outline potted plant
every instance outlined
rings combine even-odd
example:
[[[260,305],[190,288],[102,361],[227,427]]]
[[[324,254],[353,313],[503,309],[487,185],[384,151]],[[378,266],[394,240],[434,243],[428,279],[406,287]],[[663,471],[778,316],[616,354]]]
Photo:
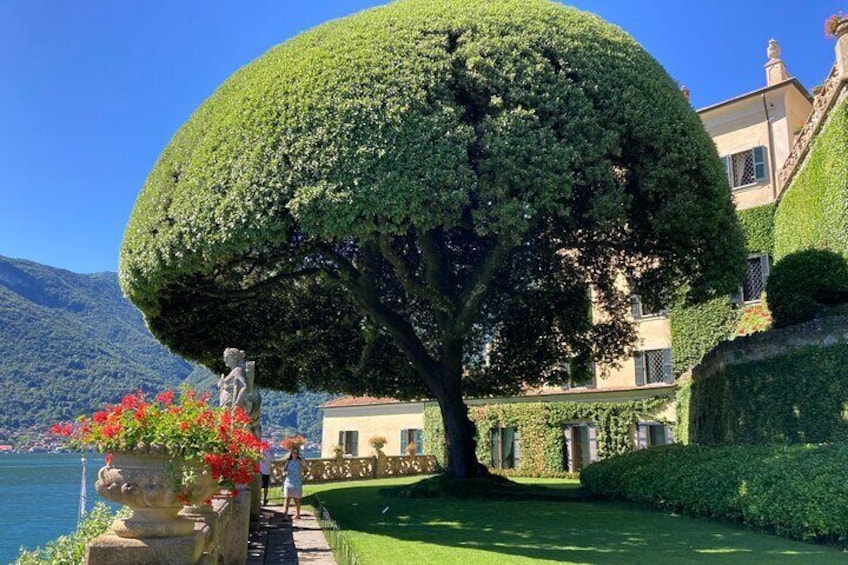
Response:
[[[848,31],[848,17],[840,11],[826,19],[824,26],[825,35],[830,38],[839,36]]]
[[[295,436],[291,436],[284,438],[281,442],[281,446],[287,451],[291,451],[294,449],[302,450],[303,445],[306,443],[306,437],[299,435]]]
[[[103,497],[130,507],[133,515],[114,521],[112,531],[123,537],[166,537],[186,535],[192,531],[194,523],[176,516],[183,505],[203,503],[221,489],[229,489],[231,495],[236,495],[236,485],[246,485],[258,471],[258,464],[264,444],[251,433],[249,416],[240,408],[230,409],[208,406],[208,396],[186,389],[176,398],[173,391],[159,393],[151,401],[141,392],[125,396],[119,404],[109,405],[90,416],[79,417],[74,424],[57,424],[51,430],[68,438],[70,446],[82,450],[93,448],[106,455],[106,464],[99,472],[96,490]]]
[[[385,437],[381,436],[374,436],[369,439],[369,444],[376,452],[380,453],[382,449],[385,445],[387,441]]]

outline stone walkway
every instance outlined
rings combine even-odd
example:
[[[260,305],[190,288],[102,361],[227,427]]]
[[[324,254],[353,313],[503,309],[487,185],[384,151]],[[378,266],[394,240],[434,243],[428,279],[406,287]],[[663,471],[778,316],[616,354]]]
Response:
[[[301,519],[293,520],[284,518],[282,505],[271,505],[262,507],[259,528],[250,532],[247,565],[337,565],[332,553],[314,515],[304,509],[301,514]]]

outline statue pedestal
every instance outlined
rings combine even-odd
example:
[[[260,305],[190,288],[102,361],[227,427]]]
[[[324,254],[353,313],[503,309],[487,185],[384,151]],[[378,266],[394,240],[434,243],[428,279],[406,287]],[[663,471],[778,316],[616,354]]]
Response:
[[[194,532],[186,536],[166,538],[130,538],[120,537],[112,532],[107,532],[93,539],[87,544],[85,554],[85,565],[159,565],[168,563],[193,564],[199,560],[203,549],[204,535],[200,532]]]

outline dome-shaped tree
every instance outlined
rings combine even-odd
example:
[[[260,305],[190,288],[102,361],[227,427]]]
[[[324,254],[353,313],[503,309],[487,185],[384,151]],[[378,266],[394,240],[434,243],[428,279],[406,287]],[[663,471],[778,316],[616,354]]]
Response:
[[[132,213],[121,252],[120,277],[125,294],[143,311],[152,332],[175,351],[212,367],[225,345],[238,345],[260,362],[259,385],[290,390],[303,386],[341,392],[435,399],[440,404],[448,445],[448,473],[462,477],[477,474],[474,434],[463,398],[470,395],[505,394],[558,378],[560,368],[575,356],[610,362],[626,352],[635,338],[619,281],[622,275],[648,298],[684,282],[695,292],[731,289],[740,278],[744,254],[725,175],[711,140],[667,73],[625,33],[594,16],[542,0],[405,0],[320,26],[273,49],[229,78],[178,132],[150,174]],[[589,290],[602,315],[591,320]]]

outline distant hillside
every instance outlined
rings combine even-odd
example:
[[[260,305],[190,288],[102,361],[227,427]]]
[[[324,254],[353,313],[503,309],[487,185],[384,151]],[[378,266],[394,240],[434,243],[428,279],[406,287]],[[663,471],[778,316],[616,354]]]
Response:
[[[178,387],[186,380],[206,387],[214,386],[215,377],[204,369],[173,355],[149,334],[138,311],[122,296],[115,273],[77,274],[27,261],[0,257],[0,401],[0,442],[17,443],[56,422],[68,420],[96,409],[105,402],[115,402],[127,392],[136,390],[155,391]],[[265,420],[274,428],[286,428],[320,439],[317,405],[329,399],[330,395],[309,393],[290,395],[275,392],[266,394]]]

